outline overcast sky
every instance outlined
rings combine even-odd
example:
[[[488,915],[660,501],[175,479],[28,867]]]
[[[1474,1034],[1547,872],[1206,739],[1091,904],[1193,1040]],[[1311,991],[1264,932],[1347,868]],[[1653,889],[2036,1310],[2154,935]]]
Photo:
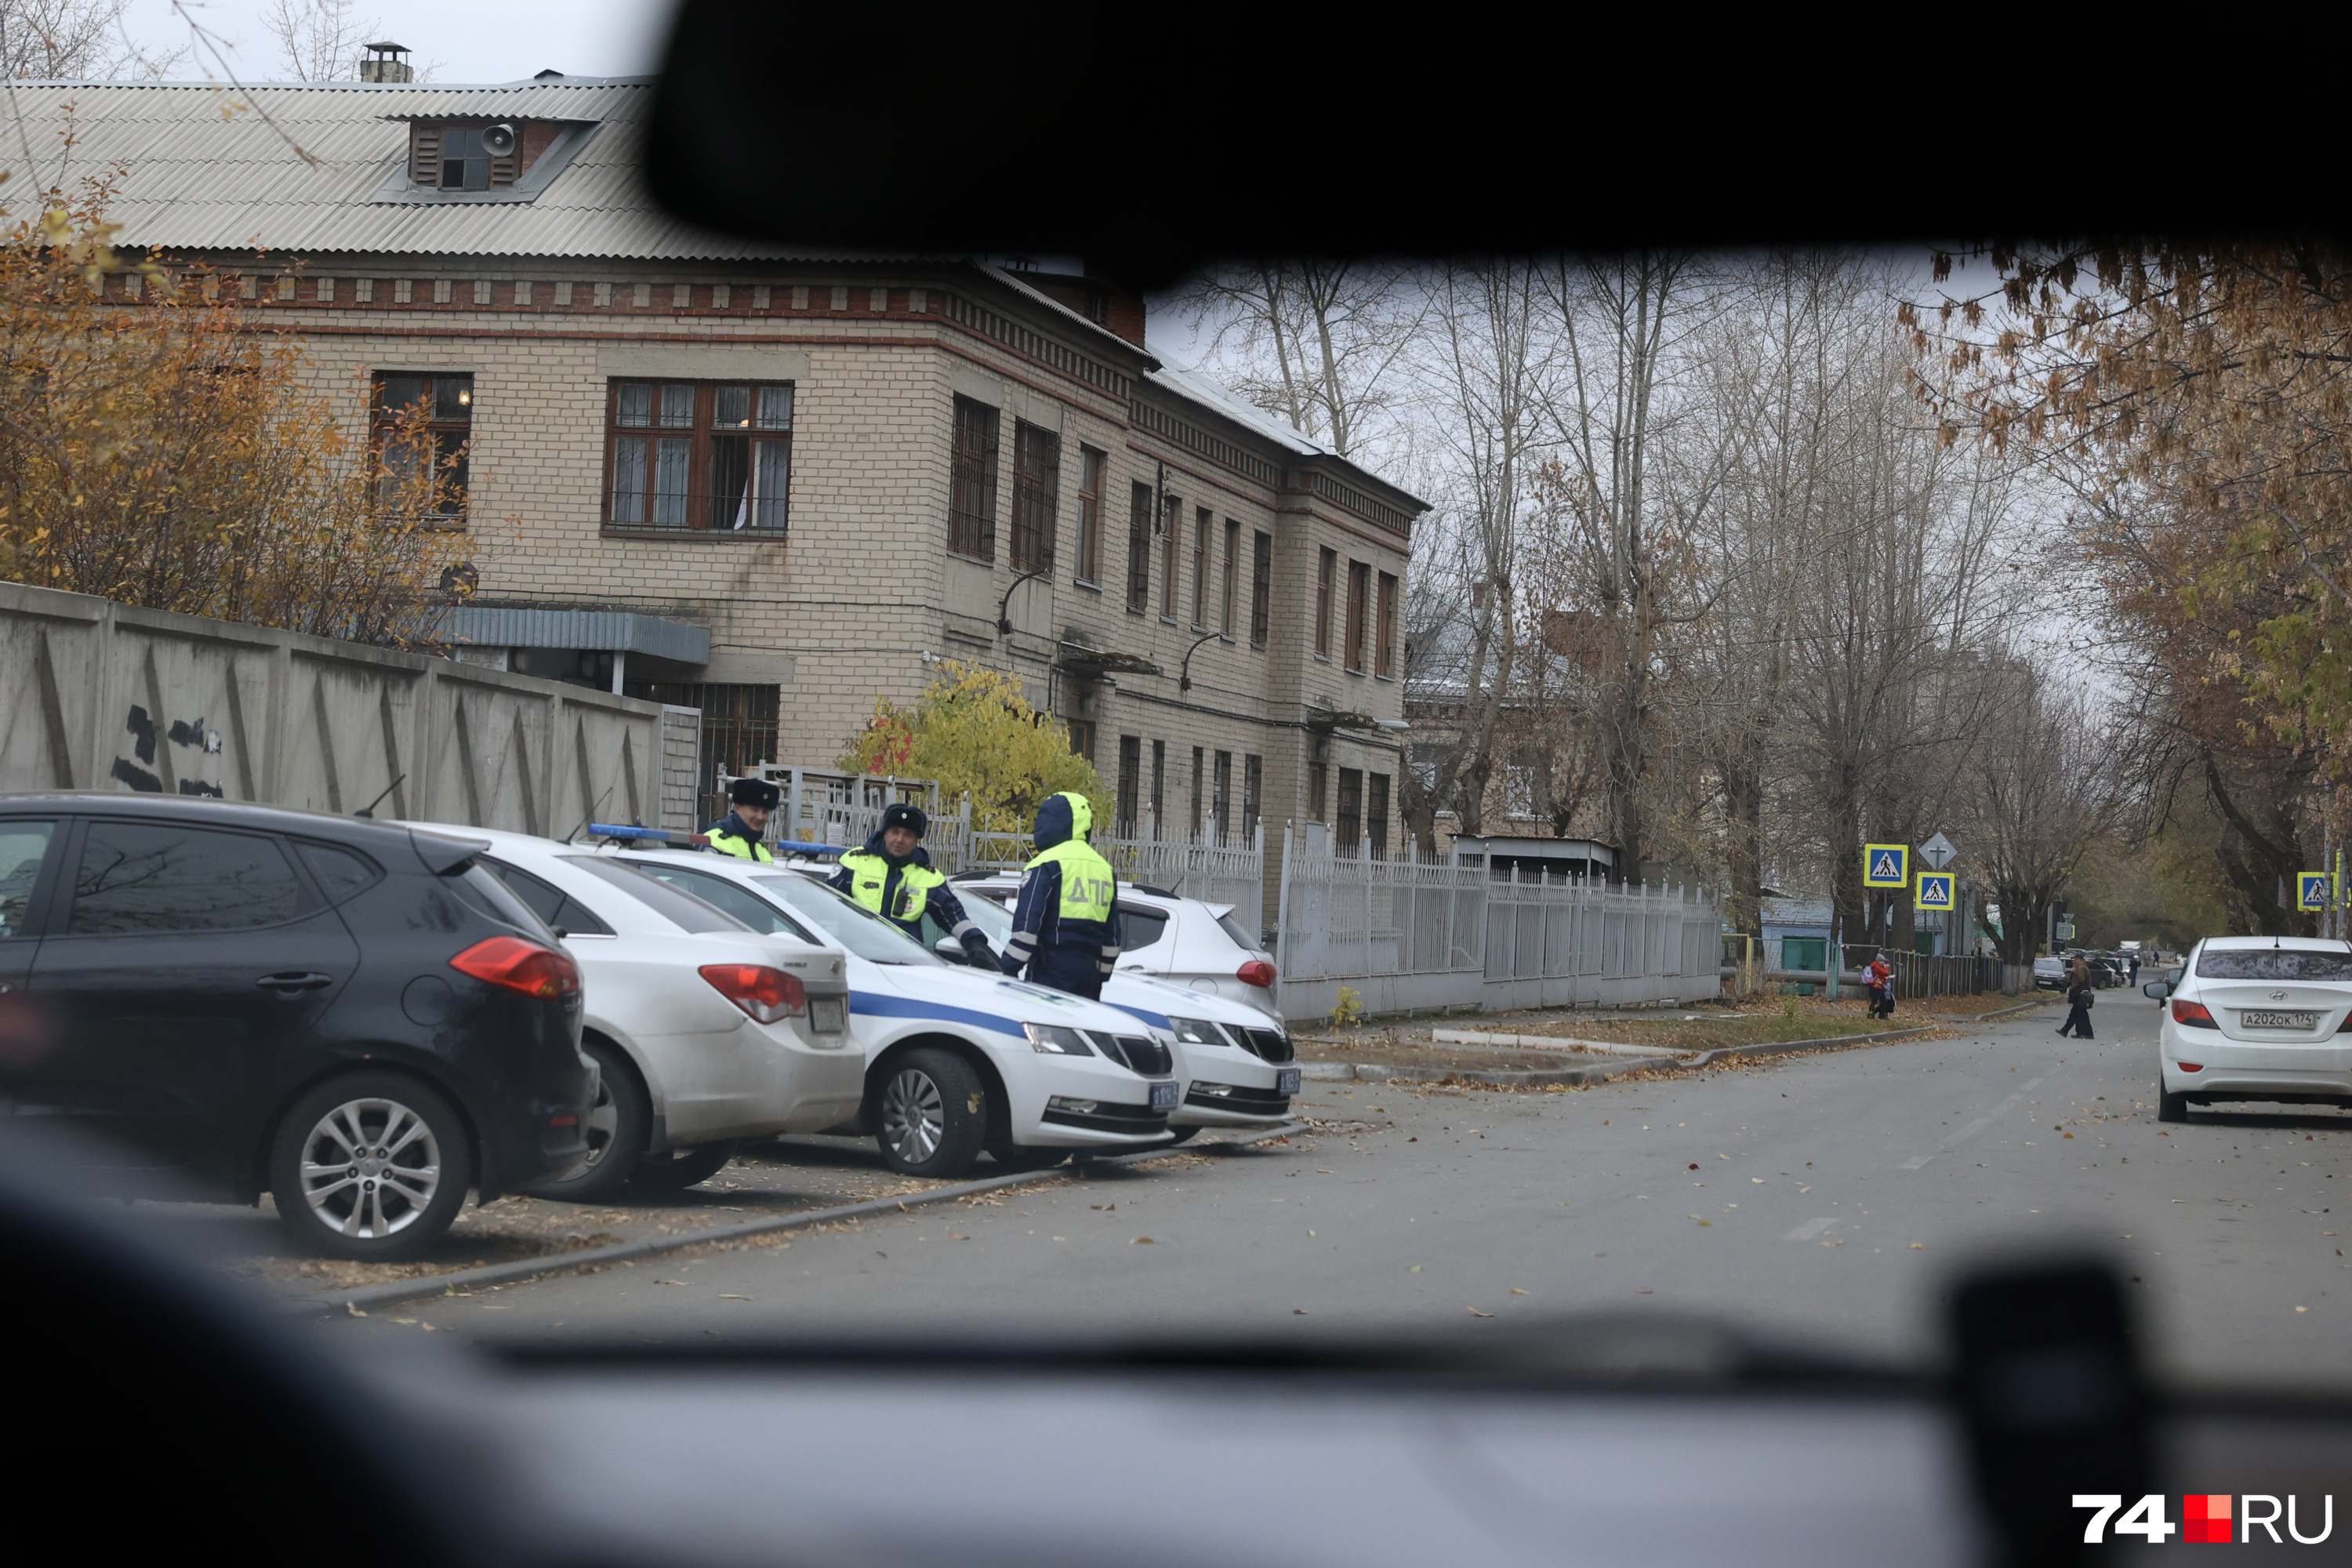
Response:
[[[434,80],[452,85],[524,79],[550,68],[572,75],[608,76],[648,73],[654,69],[669,9],[667,0],[410,0],[373,7],[362,1],[354,14],[382,23],[370,36],[405,45],[420,65],[434,67]],[[242,80],[268,80],[285,76],[277,45],[261,25],[262,0],[187,0],[189,9],[205,26],[235,46],[228,63]],[[167,50],[187,42],[188,27],[166,0],[133,0],[131,14],[137,41]],[[201,79],[210,60],[202,58],[170,73],[174,79]]]

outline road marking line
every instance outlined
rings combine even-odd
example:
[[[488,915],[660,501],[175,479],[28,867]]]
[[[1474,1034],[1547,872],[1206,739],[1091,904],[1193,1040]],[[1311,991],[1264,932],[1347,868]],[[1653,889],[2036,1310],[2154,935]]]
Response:
[[[1994,1117],[1988,1115],[1979,1118],[1965,1126],[1946,1141],[1945,1148],[1949,1148],[1983,1131],[1992,1123]]]
[[[1898,1168],[1908,1171],[1916,1171],[1921,1169],[1936,1156],[1931,1153],[1916,1155],[1902,1163]]]
[[[1816,1238],[1836,1223],[1834,1216],[1814,1218],[1807,1221],[1789,1232],[1782,1239],[1791,1242],[1805,1242]]]
[[[2038,1077],[2023,1084],[2021,1092],[2029,1092],[2038,1088],[2046,1080],[2042,1078]]]

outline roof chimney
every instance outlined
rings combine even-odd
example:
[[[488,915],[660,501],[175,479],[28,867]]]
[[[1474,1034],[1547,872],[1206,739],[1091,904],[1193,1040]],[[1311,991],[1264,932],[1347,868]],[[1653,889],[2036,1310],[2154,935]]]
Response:
[[[366,52],[359,65],[359,79],[365,83],[412,83],[415,79],[414,66],[404,58],[411,52],[406,47],[389,42],[365,43],[362,47]]]

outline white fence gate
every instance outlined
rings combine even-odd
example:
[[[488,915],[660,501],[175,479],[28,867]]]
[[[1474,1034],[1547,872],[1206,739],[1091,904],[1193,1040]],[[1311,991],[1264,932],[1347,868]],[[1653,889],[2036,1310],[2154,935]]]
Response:
[[[1498,877],[1484,866],[1337,854],[1320,824],[1286,831],[1276,962],[1279,1007],[1294,1019],[1328,1016],[1343,984],[1356,993],[1367,1013],[1679,1002],[1717,994],[1719,917],[1706,897],[1679,888],[1626,886],[1518,872]]]

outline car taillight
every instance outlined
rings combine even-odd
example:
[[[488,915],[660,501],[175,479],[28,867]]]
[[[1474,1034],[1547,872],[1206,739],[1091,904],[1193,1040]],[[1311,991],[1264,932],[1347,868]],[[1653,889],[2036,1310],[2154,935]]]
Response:
[[[479,942],[449,960],[449,966],[475,979],[539,999],[555,999],[580,991],[580,972],[566,953],[515,937],[499,935]]]
[[[2182,1072],[2194,1074],[2202,1070],[2202,1064],[2183,1062],[2178,1065]]]
[[[2213,1028],[2219,1026],[2207,1007],[2200,1003],[2175,999],[2171,1004],[2171,1014],[2173,1021],[2183,1026]]]
[[[772,1023],[806,1014],[806,992],[800,978],[769,966],[735,963],[701,965],[699,973],[709,984],[752,1018],[763,1023]]]
[[[1264,961],[1254,960],[1241,965],[1236,973],[1238,978],[1245,984],[1261,988],[1273,988],[1277,975],[1274,965]]]

